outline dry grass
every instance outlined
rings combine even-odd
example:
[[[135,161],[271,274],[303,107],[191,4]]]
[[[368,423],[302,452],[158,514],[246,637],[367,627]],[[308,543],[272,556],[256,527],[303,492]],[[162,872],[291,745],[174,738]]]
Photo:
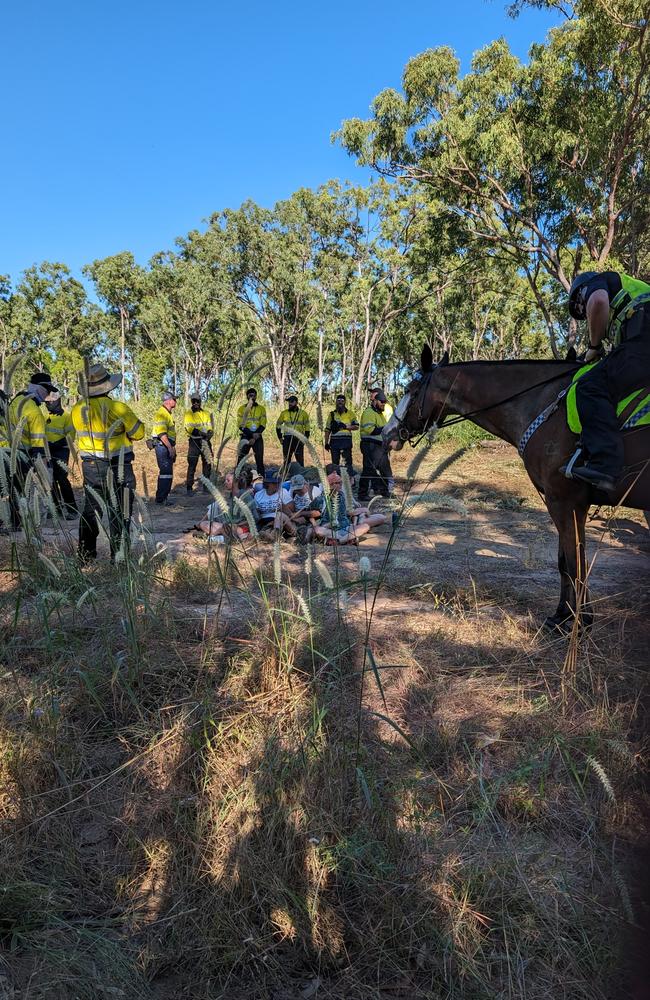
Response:
[[[637,914],[635,848],[648,832],[640,829],[643,750],[638,723],[645,654],[635,612],[602,614],[592,633],[561,641],[539,634],[527,603],[517,601],[517,582],[508,594],[474,584],[441,588],[401,545],[367,569],[333,551],[321,556],[328,570],[321,577],[305,552],[281,562],[278,583],[271,550],[234,560],[226,547],[207,558],[166,563],[152,554],[84,572],[61,549],[47,552],[48,566],[28,544],[13,565],[6,561],[0,602],[5,667],[1,683],[0,804],[1,833],[0,988],[22,1000],[93,1000],[104,997],[275,1000],[377,1000],[446,997],[466,1000],[611,998],[619,994],[624,937]]]

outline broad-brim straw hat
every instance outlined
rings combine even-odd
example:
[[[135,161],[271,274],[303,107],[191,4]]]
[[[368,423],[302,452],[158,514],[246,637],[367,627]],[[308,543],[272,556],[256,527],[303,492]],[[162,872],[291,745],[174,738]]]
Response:
[[[80,373],[78,385],[80,394],[83,396],[93,397],[105,394],[116,388],[121,383],[122,379],[121,374],[116,374],[110,375],[105,367],[100,364],[89,366],[87,379],[84,371]]]

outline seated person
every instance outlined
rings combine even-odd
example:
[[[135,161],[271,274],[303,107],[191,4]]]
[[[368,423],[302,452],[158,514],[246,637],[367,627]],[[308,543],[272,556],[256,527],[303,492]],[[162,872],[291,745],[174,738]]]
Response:
[[[338,472],[332,471],[328,474],[327,479],[330,489],[327,497],[323,496],[317,498],[316,503],[321,506],[321,517],[319,523],[311,529],[314,537],[322,540],[325,544],[332,545],[358,544],[358,540],[370,530],[370,524],[362,522],[355,524],[347,507],[345,495],[342,490],[342,481]]]
[[[280,488],[278,471],[273,469],[267,469],[264,474],[263,489],[254,494],[254,500],[260,531],[279,530],[290,536],[295,536],[296,530],[290,516],[293,511],[291,505],[291,495],[284,487]]]
[[[248,467],[244,467],[240,472],[237,482],[233,483],[233,473],[228,473],[225,477],[225,484],[230,494],[230,513],[226,514],[216,501],[209,506],[204,519],[194,527],[211,537],[228,535],[243,540],[250,536],[250,527],[246,516],[239,507],[232,502],[234,497],[238,497],[241,502],[246,504],[255,520],[254,496],[251,488],[252,470]]]
[[[309,483],[302,474],[294,474],[290,482],[293,512],[290,515],[293,522],[300,525],[308,525],[320,517],[320,510],[313,505],[313,501],[322,494],[322,488],[318,485]]]

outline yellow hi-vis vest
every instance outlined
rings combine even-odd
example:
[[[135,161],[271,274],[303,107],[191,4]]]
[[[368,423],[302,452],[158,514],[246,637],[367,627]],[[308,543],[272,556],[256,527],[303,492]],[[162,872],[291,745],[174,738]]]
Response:
[[[22,423],[21,445],[23,449],[45,451],[46,435],[45,431],[46,425],[45,417],[40,406],[32,397],[20,392],[10,403],[8,409],[7,429],[10,440],[18,427]]]
[[[203,409],[195,411],[189,410],[184,413],[184,429],[189,437],[201,435],[207,435],[212,429],[212,423],[211,414]]]
[[[293,411],[285,408],[280,414],[276,422],[276,430],[282,433],[283,426],[285,425],[296,430],[304,435],[309,434],[310,430],[310,421],[306,410],[300,409]]]
[[[122,448],[126,457],[133,454],[132,441],[144,438],[144,426],[126,403],[104,395],[81,400],[72,408],[71,417],[77,440],[77,445],[82,458],[118,459]]]
[[[237,413],[237,424],[240,429],[247,429],[253,432],[258,431],[260,427],[266,427],[266,410],[262,405],[258,404],[249,407],[248,403],[239,406]]]
[[[633,278],[622,272],[618,272],[623,286],[610,303],[608,336],[616,346],[620,343],[624,325],[642,304],[650,302],[650,285],[640,279]]]
[[[360,427],[360,432],[361,440],[368,439],[370,440],[381,441],[381,434],[377,433],[386,425],[387,421],[385,414],[376,410],[371,405],[364,410],[361,418]]]
[[[153,421],[152,436],[158,438],[164,434],[168,437],[170,444],[174,445],[176,440],[176,434],[174,418],[172,413],[165,407],[161,405],[154,415]]]
[[[46,421],[46,439],[51,446],[65,441],[65,439],[74,437],[75,432],[70,413],[65,411],[60,414],[49,414]]]
[[[341,414],[335,409],[329,413],[325,426],[325,429],[330,431],[331,435],[331,439],[351,439],[352,431],[343,428],[333,431],[333,420],[343,424],[353,424],[357,422],[355,413],[351,410],[346,409]]]

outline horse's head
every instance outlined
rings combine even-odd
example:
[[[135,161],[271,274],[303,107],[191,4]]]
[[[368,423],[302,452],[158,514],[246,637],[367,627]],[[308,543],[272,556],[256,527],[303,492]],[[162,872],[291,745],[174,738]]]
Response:
[[[407,387],[406,392],[397,406],[390,420],[383,429],[383,440],[386,448],[400,450],[406,442],[425,432],[444,416],[446,392],[442,395],[436,391],[441,369],[448,365],[449,359],[447,351],[438,363],[434,364],[430,347],[426,343],[421,352],[420,370]]]

